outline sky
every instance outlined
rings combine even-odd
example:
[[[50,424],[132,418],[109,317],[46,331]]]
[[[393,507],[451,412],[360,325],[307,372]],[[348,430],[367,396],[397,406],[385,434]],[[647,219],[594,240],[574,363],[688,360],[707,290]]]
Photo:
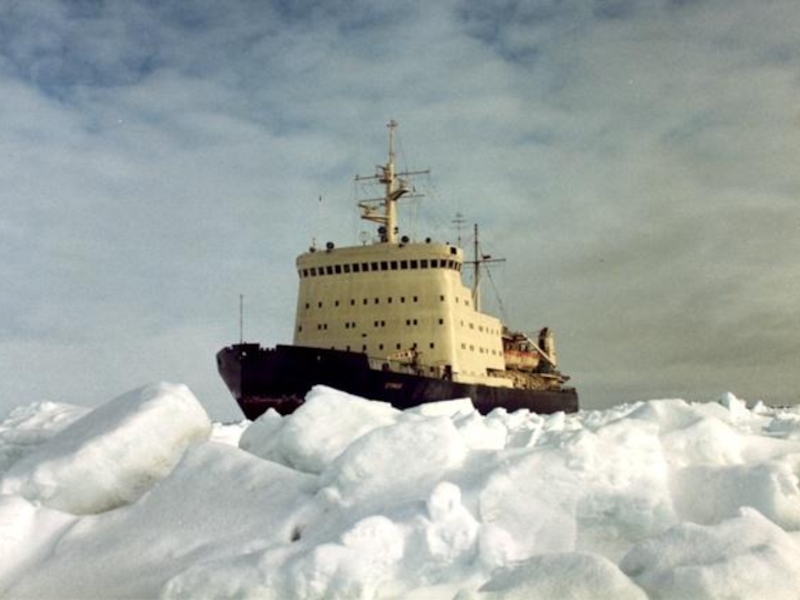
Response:
[[[484,303],[515,329],[553,328],[562,364],[589,409],[650,398],[714,399],[723,391],[776,405],[800,402],[800,206],[800,107],[800,5],[794,0],[468,0],[414,1],[116,1],[1,0],[0,15],[0,411],[43,399],[92,406],[152,380],[186,382],[215,418],[235,418],[239,413],[215,370],[215,351],[239,339],[239,296],[245,296],[245,338],[268,345],[291,342],[297,286],[294,260],[314,239],[348,246],[360,240],[352,177],[385,160],[387,121],[398,120],[400,166],[430,170],[427,197],[401,210],[401,221],[414,235],[452,241],[459,235],[452,221],[461,213],[466,224],[479,223],[485,251],[508,261],[494,267]]]

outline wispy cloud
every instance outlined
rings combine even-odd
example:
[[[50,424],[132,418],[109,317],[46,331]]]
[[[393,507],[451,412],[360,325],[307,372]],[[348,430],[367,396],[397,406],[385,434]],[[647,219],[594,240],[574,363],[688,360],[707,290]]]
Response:
[[[318,234],[345,244],[358,239],[349,178],[382,158],[384,122],[391,116],[402,121],[403,158],[413,167],[432,166],[438,194],[424,214],[438,214],[435,234],[455,238],[450,221],[457,210],[483,223],[487,241],[511,260],[496,277],[507,282],[507,316],[518,326],[552,325],[561,335],[561,355],[589,402],[604,403],[659,394],[710,394],[730,386],[738,393],[787,403],[800,383],[789,363],[799,321],[794,299],[800,291],[798,191],[800,35],[795,26],[800,10],[794,0],[675,1],[627,0],[394,2],[42,2],[0,6],[0,276],[12,283],[0,297],[0,363],[15,364],[35,350],[52,374],[46,385],[25,371],[3,373],[0,402],[16,403],[21,389],[57,399],[78,362],[105,371],[93,400],[105,399],[133,377],[163,376],[153,364],[176,365],[176,373],[221,410],[229,404],[210,360],[217,346],[235,337],[238,293],[247,294],[251,335],[268,343],[291,338],[295,288],[293,259]],[[182,348],[198,362],[175,360]],[[186,346],[165,345],[171,333]]]

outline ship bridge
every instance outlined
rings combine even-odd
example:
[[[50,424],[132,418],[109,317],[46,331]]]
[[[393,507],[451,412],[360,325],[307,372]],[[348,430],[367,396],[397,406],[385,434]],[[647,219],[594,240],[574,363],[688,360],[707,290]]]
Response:
[[[305,253],[297,258],[297,269],[300,280],[294,337],[296,345],[361,352],[381,361],[407,361],[424,374],[431,376],[446,376],[458,381],[482,381],[494,370],[504,370],[502,325],[498,319],[475,311],[472,301],[472,291],[462,284],[463,251],[454,245],[433,243],[382,244],[337,248]]]

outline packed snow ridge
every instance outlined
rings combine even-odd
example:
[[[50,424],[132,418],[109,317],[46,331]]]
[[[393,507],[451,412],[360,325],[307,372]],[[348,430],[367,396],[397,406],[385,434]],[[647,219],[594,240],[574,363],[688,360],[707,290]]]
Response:
[[[502,598],[611,598],[616,599],[797,598],[800,593],[800,411],[752,407],[728,393],[716,403],[694,404],[679,400],[656,400],[572,415],[496,411],[481,417],[468,399],[431,404],[405,411],[322,387],[314,388],[299,411],[284,418],[271,411],[255,422],[215,424],[185,385],[159,384],[136,390],[93,410],[53,403],[41,403],[15,409],[0,425],[0,596],[7,598],[383,598],[476,600]]]

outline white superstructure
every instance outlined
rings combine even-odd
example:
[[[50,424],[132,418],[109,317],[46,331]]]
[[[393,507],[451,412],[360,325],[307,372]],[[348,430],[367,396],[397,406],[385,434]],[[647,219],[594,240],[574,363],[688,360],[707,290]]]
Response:
[[[379,224],[378,240],[371,244],[339,248],[329,243],[325,249],[312,249],[296,258],[300,280],[294,337],[294,345],[364,353],[383,368],[408,371],[432,377],[497,386],[529,387],[534,384],[524,382],[524,373],[534,371],[542,358],[551,363],[538,344],[519,334],[510,334],[498,319],[475,309],[473,291],[462,283],[461,273],[465,260],[462,249],[452,245],[430,242],[413,242],[399,235],[397,224],[397,201],[409,191],[403,177],[414,173],[396,173],[393,142],[396,122],[389,122],[389,158],[375,177],[386,188],[382,199],[359,202],[363,218]]]

